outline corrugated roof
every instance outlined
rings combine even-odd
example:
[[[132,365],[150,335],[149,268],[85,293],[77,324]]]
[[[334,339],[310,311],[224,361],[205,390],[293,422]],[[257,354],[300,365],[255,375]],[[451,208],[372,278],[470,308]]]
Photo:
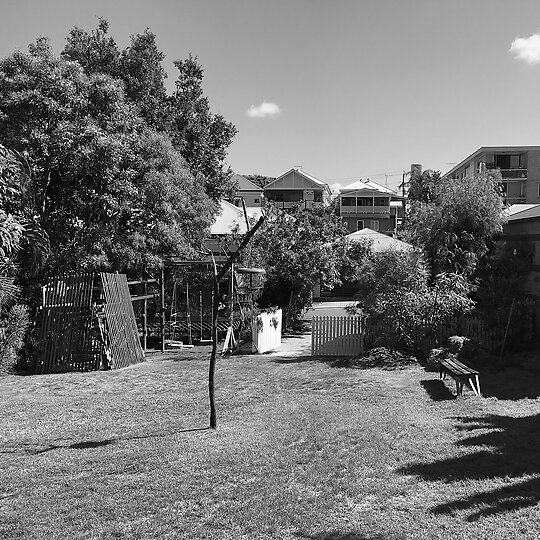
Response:
[[[372,240],[372,250],[375,252],[386,250],[404,250],[411,249],[414,247],[407,243],[368,228],[365,228],[350,234],[345,237],[349,242],[354,242],[364,240]]]
[[[389,188],[380,185],[368,179],[367,181],[358,180],[346,186],[339,191],[342,193],[348,191],[355,191],[364,189],[369,190],[374,190],[395,196],[399,196],[397,192]]]

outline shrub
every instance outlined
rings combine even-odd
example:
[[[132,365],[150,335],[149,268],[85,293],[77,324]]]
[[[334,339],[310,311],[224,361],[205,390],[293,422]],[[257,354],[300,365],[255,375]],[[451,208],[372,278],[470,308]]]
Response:
[[[375,335],[375,345],[383,345],[393,348],[412,350],[420,349],[427,338],[433,335],[440,324],[446,322],[454,316],[468,312],[473,308],[474,302],[468,297],[472,287],[463,276],[457,274],[443,273],[436,276],[430,284],[429,270],[422,256],[414,251],[384,251],[372,255],[362,268],[362,287],[358,305],[368,317],[371,330]]]
[[[29,325],[29,317],[27,307],[20,304],[15,304],[0,321],[0,375],[11,372],[17,360],[17,353],[22,346],[25,333]]]

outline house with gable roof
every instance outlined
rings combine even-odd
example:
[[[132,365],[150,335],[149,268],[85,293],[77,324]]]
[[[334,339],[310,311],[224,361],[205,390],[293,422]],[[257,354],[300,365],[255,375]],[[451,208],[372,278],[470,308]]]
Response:
[[[330,200],[331,191],[330,187],[324,182],[296,167],[291,169],[272,182],[266,185],[264,189],[265,199],[272,201],[279,207],[285,209],[294,207],[296,205],[300,204],[305,208],[310,208],[316,203],[326,203]]]
[[[344,224],[351,233],[366,228],[386,234],[392,234],[403,214],[403,197],[393,190],[378,184],[368,179],[364,181],[358,180],[340,190],[340,214]]]
[[[263,189],[259,186],[242,175],[236,174],[232,178],[237,184],[237,190],[235,196],[231,202],[238,207],[242,207],[241,199],[243,198],[247,208],[259,208],[262,206],[263,198]]]

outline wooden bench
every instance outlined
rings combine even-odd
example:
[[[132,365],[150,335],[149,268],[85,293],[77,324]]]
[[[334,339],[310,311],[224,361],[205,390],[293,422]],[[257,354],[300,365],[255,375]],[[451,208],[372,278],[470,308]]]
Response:
[[[451,359],[441,359],[438,360],[440,368],[440,378],[444,380],[447,374],[451,376],[456,382],[456,387],[457,395],[462,395],[464,384],[468,383],[476,396],[481,396],[479,378],[479,372],[470,368],[457,360]]]

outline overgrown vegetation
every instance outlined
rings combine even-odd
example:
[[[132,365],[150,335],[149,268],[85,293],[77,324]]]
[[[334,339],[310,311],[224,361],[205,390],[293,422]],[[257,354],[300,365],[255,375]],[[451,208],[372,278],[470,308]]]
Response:
[[[286,327],[293,327],[300,321],[303,311],[311,304],[313,289],[318,284],[332,286],[340,281],[339,270],[346,252],[343,228],[340,219],[321,204],[307,210],[297,207],[285,212],[270,204],[266,207],[267,217],[266,223],[253,240],[251,245],[246,251],[244,262],[249,265],[263,267],[266,271],[266,284],[259,303],[263,307],[277,306],[286,309]]]

